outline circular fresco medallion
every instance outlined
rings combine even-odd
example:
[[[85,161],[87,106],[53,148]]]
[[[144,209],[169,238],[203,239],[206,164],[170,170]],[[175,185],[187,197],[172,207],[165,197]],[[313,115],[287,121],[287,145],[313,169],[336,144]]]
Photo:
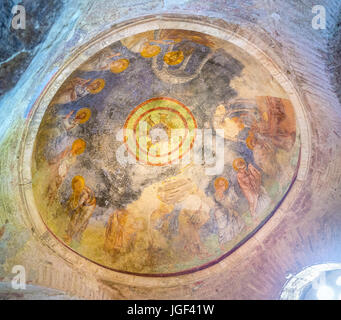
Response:
[[[85,258],[109,269],[140,275],[167,276],[192,272],[202,269],[220,261],[253,235],[274,213],[295,180],[300,157],[300,135],[293,106],[287,94],[271,74],[256,60],[230,43],[202,33],[183,30],[156,30],[134,35],[111,44],[80,65],[65,81],[51,101],[42,120],[36,137],[32,161],[32,187],[36,206],[45,225],[63,245]]]
[[[129,151],[138,160],[149,165],[155,165],[157,166],[169,164],[183,157],[192,147],[194,142],[195,136],[196,121],[190,110],[186,106],[174,99],[162,97],[148,100],[143,103],[133,110],[128,117],[124,126],[124,140]]]

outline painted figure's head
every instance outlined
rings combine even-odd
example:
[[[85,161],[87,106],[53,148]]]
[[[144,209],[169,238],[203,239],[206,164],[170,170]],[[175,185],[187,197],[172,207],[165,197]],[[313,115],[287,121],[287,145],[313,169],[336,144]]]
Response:
[[[90,119],[91,115],[91,110],[88,108],[83,108],[79,110],[78,110],[75,117],[75,121],[77,121],[77,123],[82,124],[86,122]]]
[[[105,80],[103,79],[96,79],[91,82],[91,83],[87,85],[87,89],[91,94],[95,94],[101,92],[105,85]]]
[[[85,185],[85,181],[83,177],[78,175],[79,176],[75,176],[72,180],[72,188],[75,193],[79,193],[84,190]]]
[[[72,154],[75,155],[79,155],[83,153],[86,147],[86,142],[84,140],[80,139],[77,139],[73,142],[72,147]]]
[[[160,53],[161,49],[160,46],[156,45],[150,45],[148,42],[143,48],[141,52],[141,56],[145,58],[150,58],[156,56]]]
[[[220,191],[223,192],[227,190],[229,186],[229,184],[228,180],[223,177],[220,177],[216,178],[214,182],[214,186],[216,191]]]
[[[242,158],[238,158],[233,161],[233,167],[236,171],[245,170],[246,168],[246,163],[244,159]]]
[[[129,60],[127,59],[119,59],[115,61],[113,61],[110,65],[110,71],[114,73],[120,73],[127,69],[127,68],[129,65]]]

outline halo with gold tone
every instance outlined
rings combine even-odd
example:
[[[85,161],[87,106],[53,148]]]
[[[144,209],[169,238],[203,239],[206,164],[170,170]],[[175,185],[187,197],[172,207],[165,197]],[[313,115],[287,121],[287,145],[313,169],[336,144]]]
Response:
[[[130,62],[129,61],[128,59],[119,59],[112,62],[111,61],[110,67],[110,71],[114,73],[120,73],[127,69],[127,66],[128,68]]]
[[[228,189],[229,185],[229,183],[227,179],[223,177],[219,177],[215,179],[214,184],[215,189],[218,189],[219,187],[220,182],[223,182],[224,184],[224,191]]]
[[[235,171],[239,171],[239,170],[242,166],[246,166],[246,163],[244,159],[242,158],[238,158],[234,160],[233,163],[233,167]]]
[[[78,110],[76,114],[76,118],[80,118],[78,117],[84,114],[85,114],[85,117],[84,117],[79,120],[78,119],[78,123],[82,124],[86,122],[90,119],[91,115],[91,110],[88,108],[82,108]]]
[[[88,85],[87,90],[92,94],[96,94],[100,92],[101,92],[105,85],[105,80],[99,78],[94,80]],[[90,88],[94,85],[96,85],[98,86],[94,89]]]
[[[72,150],[75,155],[79,155],[83,153],[85,150],[86,146],[86,142],[82,139],[77,139],[73,142],[72,146]]]
[[[246,146],[251,150],[255,149],[254,148],[254,137],[251,135],[250,135],[246,138],[245,142],[246,140]]]
[[[80,191],[84,189],[85,185],[85,180],[82,176],[78,175],[76,176],[72,179],[72,187],[73,191],[77,191],[75,190],[76,188],[76,183],[81,183],[81,189]]]
[[[172,52],[168,52],[165,54],[163,59],[165,63],[166,63],[169,65],[175,65],[179,64],[183,61],[184,57],[184,53],[181,51],[170,51]]]
[[[156,45],[154,45],[146,44],[142,50],[141,52],[141,56],[145,58],[150,58],[158,55],[161,51],[161,50],[160,46]]]

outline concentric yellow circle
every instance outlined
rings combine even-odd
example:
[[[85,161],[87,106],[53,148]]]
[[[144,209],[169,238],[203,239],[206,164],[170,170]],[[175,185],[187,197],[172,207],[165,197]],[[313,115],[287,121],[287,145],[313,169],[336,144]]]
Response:
[[[195,138],[196,121],[190,110],[186,106],[174,99],[164,97],[149,99],[134,109],[127,118],[124,128],[124,138],[128,151],[138,160],[149,165],[160,166],[173,163],[181,158],[192,148]]]

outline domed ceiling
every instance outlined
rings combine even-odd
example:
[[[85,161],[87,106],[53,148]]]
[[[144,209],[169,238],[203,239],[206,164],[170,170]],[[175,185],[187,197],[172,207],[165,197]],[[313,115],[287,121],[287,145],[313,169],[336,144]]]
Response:
[[[156,30],[135,35],[112,44],[96,54],[74,71],[61,87],[49,105],[40,126],[35,144],[32,169],[34,197],[40,214],[47,227],[63,244],[82,256],[100,265],[117,271],[142,275],[166,276],[196,271],[220,261],[246,240],[270,218],[288,191],[296,176],[300,151],[300,141],[293,107],[286,93],[261,64],[245,52],[227,42],[201,33],[182,30]]]

